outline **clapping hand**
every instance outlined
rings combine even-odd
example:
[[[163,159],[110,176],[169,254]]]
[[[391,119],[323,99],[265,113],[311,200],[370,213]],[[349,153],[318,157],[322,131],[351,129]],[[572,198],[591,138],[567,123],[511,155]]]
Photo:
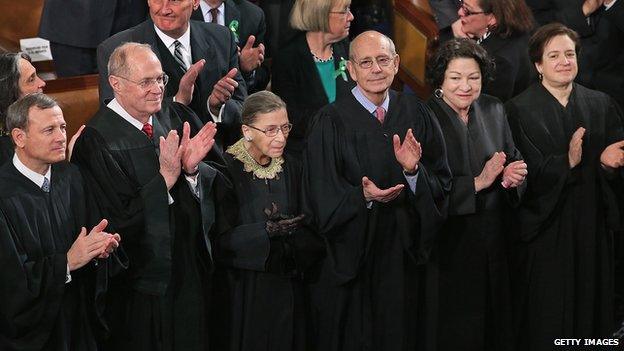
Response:
[[[502,178],[503,178],[501,185],[505,188],[513,187],[517,187],[523,183],[528,173],[527,166],[523,160],[520,160],[509,163],[504,169]]]
[[[375,201],[385,203],[389,202],[395,199],[400,194],[404,187],[404,184],[398,184],[394,186],[387,189],[381,189],[376,186],[369,178],[365,176],[362,180],[363,191],[366,202]]]
[[[87,229],[82,226],[81,231],[67,253],[67,261],[70,271],[78,269],[82,267],[96,257],[103,258],[107,258],[119,245],[120,238],[119,234],[112,234],[104,232],[104,230],[108,224],[108,220],[104,219],[92,229],[87,236]]]
[[[607,168],[614,169],[619,168],[624,165],[624,150],[621,149],[624,147],[624,140],[616,142],[606,147],[602,153],[601,152],[600,161],[602,166]]]
[[[263,44],[259,44],[256,48],[253,47],[256,37],[252,35],[250,35],[244,47],[240,50],[239,55],[239,63],[240,67],[243,72],[248,73],[254,70],[261,65],[264,60],[265,48]]]
[[[395,156],[405,172],[412,174],[416,172],[418,168],[418,162],[420,161],[422,154],[421,144],[416,140],[413,134],[412,129],[408,129],[402,144],[399,137],[396,133],[393,137],[393,145]]]
[[[161,136],[159,141],[160,143],[160,154],[159,156],[160,172],[164,179],[168,190],[171,189],[177,180],[181,172],[181,158],[184,153],[184,149],[185,145],[179,143],[179,137],[176,130],[171,130],[168,134],[166,139]]]
[[[180,80],[178,91],[175,96],[175,101],[181,103],[185,105],[189,105],[191,103],[193,95],[196,80],[199,74],[203,68],[205,64],[205,59],[201,59],[193,64],[182,77]]]
[[[182,162],[182,167],[185,173],[190,174],[195,173],[199,164],[206,156],[214,144],[214,137],[217,131],[216,124],[212,122],[206,123],[194,137],[190,139],[190,126],[188,122],[184,122],[183,129],[183,135],[181,143],[182,148],[184,151],[181,158]]]
[[[506,160],[506,156],[504,152],[495,152],[491,158],[487,161],[483,168],[481,173],[476,177],[474,181],[475,187],[475,191],[477,192],[490,187],[499,175],[504,169],[504,165]]]
[[[238,68],[233,68],[214,85],[212,92],[209,97],[208,100],[209,105],[213,114],[217,115],[221,106],[229,100],[234,93],[235,89],[238,87],[238,83],[235,79],[238,72]]]
[[[585,128],[579,127],[574,133],[571,138],[569,145],[568,157],[569,163],[569,168],[571,169],[577,166],[581,161],[582,155],[582,151],[583,137],[585,133]]]

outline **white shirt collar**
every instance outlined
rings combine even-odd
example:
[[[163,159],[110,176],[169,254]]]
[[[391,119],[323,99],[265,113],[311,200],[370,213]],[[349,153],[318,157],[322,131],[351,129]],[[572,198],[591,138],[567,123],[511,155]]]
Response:
[[[114,97],[114,99],[110,101],[107,105],[107,107],[120,116],[135,127],[141,131],[143,127],[143,123],[133,117],[120,105],[118,101]],[[152,120],[152,116],[150,116],[148,122],[149,124],[153,125]]]
[[[609,4],[604,4],[605,10],[606,11],[610,9],[617,1],[618,0],[615,0],[613,1]]]
[[[182,45],[184,50],[186,50],[189,54],[191,53],[190,38],[190,22],[188,27],[184,34],[180,38],[176,39],[169,36],[163,32],[154,24],[155,31],[158,36],[165,45],[170,51],[172,55],[175,48],[174,43],[177,39]]]
[[[51,168],[49,165],[47,172],[43,175],[33,171],[23,164],[18,156],[16,152],[13,157],[13,164],[18,171],[26,177],[33,182],[40,188],[41,188],[44,182],[44,178],[47,178],[50,183],[51,179]]]
[[[211,7],[207,2],[202,0],[201,2],[200,0],[200,5],[203,16],[205,22],[211,22],[211,16],[210,11]],[[217,7],[218,11],[217,22],[221,25],[225,25],[225,15],[224,17],[225,9],[225,1],[223,1],[220,6]]]

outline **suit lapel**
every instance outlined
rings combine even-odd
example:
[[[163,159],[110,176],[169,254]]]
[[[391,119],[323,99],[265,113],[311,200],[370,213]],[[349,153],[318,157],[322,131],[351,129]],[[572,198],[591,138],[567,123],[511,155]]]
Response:
[[[225,26],[229,27],[230,23],[234,20],[238,21],[239,23],[239,29],[240,27],[241,17],[240,12],[238,8],[235,3],[231,0],[226,0],[225,3],[225,11],[224,16],[225,22]]]

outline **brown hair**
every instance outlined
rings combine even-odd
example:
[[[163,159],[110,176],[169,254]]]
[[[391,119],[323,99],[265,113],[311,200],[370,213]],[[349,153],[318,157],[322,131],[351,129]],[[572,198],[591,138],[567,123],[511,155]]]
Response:
[[[579,35],[573,30],[559,23],[552,23],[539,27],[529,40],[529,56],[532,63],[541,63],[545,47],[555,36],[566,35],[575,43],[575,51],[578,56],[580,49],[580,42]]]
[[[486,13],[492,13],[496,19],[497,23],[496,28],[492,29],[504,38],[519,34],[528,33],[534,28],[534,22],[532,13],[525,1],[526,0],[479,0],[480,6]]]

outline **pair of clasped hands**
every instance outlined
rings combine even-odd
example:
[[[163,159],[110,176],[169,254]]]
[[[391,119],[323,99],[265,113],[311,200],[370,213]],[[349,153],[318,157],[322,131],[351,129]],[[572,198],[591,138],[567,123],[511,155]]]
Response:
[[[624,165],[624,150],[621,149],[624,147],[624,140],[608,145],[602,152],[600,158],[601,165],[604,169],[609,170],[617,169]],[[573,133],[570,141],[568,154],[569,168],[571,169],[580,164],[582,157],[582,152],[583,138],[587,129],[580,127]]]
[[[238,83],[235,79],[238,71],[237,68],[232,68],[229,72],[216,83],[208,99],[208,103],[211,113],[218,115],[220,107],[228,101],[234,93],[236,88],[238,87]],[[264,60],[265,46],[261,44],[254,48],[255,38],[252,34],[248,39],[245,45],[242,49],[238,47],[239,63],[240,67],[243,72],[252,72],[261,65]],[[174,101],[187,105],[191,102],[193,94],[195,82],[206,61],[203,58],[192,65],[180,80],[179,88]]]
[[[512,162],[505,166],[506,156],[504,152],[495,152],[493,156],[488,160],[479,176],[475,177],[475,191],[477,192],[491,186],[502,172],[502,181],[501,185],[506,188],[515,187],[520,186],[528,173],[526,163],[521,160]],[[415,138],[411,129],[408,130],[402,144],[399,137],[396,133],[393,137],[393,147],[396,158],[406,174],[416,174],[418,168],[418,164],[422,156],[422,150],[421,145]],[[366,202],[374,201],[386,203],[395,199],[400,194],[404,187],[404,184],[398,184],[392,187],[385,189],[379,189],[366,175],[362,180],[363,191]]]

